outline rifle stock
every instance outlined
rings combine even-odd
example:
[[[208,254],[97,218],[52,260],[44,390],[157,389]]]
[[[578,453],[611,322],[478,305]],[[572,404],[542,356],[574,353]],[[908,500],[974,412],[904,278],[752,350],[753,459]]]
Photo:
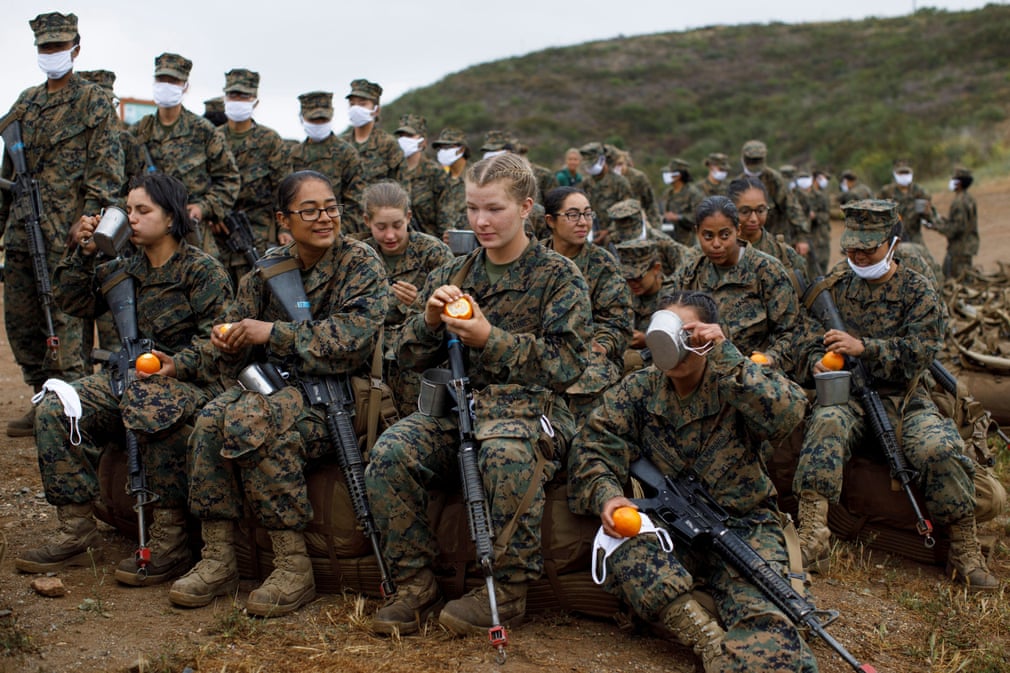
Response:
[[[255,246],[255,240],[251,230],[250,222],[246,214],[241,211],[233,211],[224,218],[224,225],[228,231],[225,241],[229,250],[236,253],[242,254],[250,266],[254,266],[261,256]]]

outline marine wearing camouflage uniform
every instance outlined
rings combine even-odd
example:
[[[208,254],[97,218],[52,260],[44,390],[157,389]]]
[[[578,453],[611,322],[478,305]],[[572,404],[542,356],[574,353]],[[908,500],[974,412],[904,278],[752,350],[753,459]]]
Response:
[[[659,228],[662,222],[661,211],[651,183],[646,173],[630,165],[626,165],[622,174],[628,182],[632,190],[633,197],[639,201],[646,218],[651,226]],[[630,162],[630,153],[626,158]]]
[[[464,176],[466,159],[461,156],[464,166],[458,177],[453,177],[450,172],[446,172],[446,187],[442,193],[438,206],[438,221],[436,237],[440,237],[447,229],[469,229],[466,207],[465,184]],[[441,149],[456,147],[468,149],[465,133],[457,128],[448,127],[443,129],[432,145],[436,152]]]
[[[820,176],[829,179],[828,175],[822,171],[813,171],[814,185],[807,195],[809,205],[814,214],[814,218],[811,222],[811,244],[813,252],[814,266],[810,270],[814,276],[826,274],[831,252],[830,199],[826,187],[822,188],[816,183]]]
[[[377,120],[367,139],[361,143],[354,138],[355,128],[350,128],[341,136],[358,154],[361,160],[362,178],[365,186],[384,180],[391,180],[405,184],[404,165],[404,156],[395,138],[390,134],[379,128]],[[364,79],[356,79],[351,82],[351,92],[345,97],[357,96],[374,101],[378,108],[382,90],[382,86]]]
[[[594,176],[587,173],[579,187],[586,193],[591,206],[599,221],[599,228],[603,230],[610,229],[610,221],[607,212],[608,208],[619,201],[635,198],[629,182],[623,177],[615,173],[611,169],[617,158],[616,149],[611,145],[592,142],[578,148],[585,162],[590,165],[594,164],[601,155],[605,156],[607,164],[604,168],[602,173]]]
[[[144,158],[139,143],[132,133],[128,124],[117,116],[116,123],[119,134],[124,166],[124,183],[122,187],[122,194],[126,194],[128,190],[128,185],[131,178],[144,172],[145,168]],[[116,98],[114,91],[115,73],[108,70],[90,70],[77,73],[83,78],[98,85],[107,92],[112,99],[113,108],[115,110]]]
[[[323,140],[318,142],[308,138],[295,146],[291,153],[292,171],[314,170],[328,177],[341,206],[341,226],[345,233],[352,234],[366,231],[361,210],[361,200],[365,185],[360,157],[353,147],[338,136],[331,133]],[[334,113],[331,92],[316,91],[299,95],[301,115],[305,121],[318,123],[332,120]]]
[[[930,194],[918,183],[913,182],[906,187],[902,187],[895,180],[881,188],[878,194],[878,198],[894,201],[897,205],[897,210],[902,223],[902,237],[906,241],[925,245],[921,233],[923,221],[935,222],[937,219],[935,209],[921,213],[917,211],[916,201],[927,201],[931,199]],[[894,162],[893,168],[894,174],[907,173],[911,178],[912,172],[910,163],[906,160],[899,159]]]
[[[652,367],[634,372],[608,391],[574,441],[568,464],[569,504],[574,512],[598,516],[607,500],[625,495],[631,461],[645,456],[663,473],[676,476],[692,470],[712,496],[729,514],[728,525],[784,577],[789,565],[774,486],[764,467],[770,444],[789,435],[802,418],[806,407],[804,391],[775,370],[753,364],[727,340],[713,349],[698,389],[690,397],[680,398],[665,373]],[[606,589],[625,600],[645,621],[670,623],[674,608],[700,579],[714,596],[718,615],[726,629],[721,645],[715,643],[718,667],[705,670],[743,672],[781,670],[817,671],[816,661],[793,623],[751,583],[741,581],[737,571],[715,554],[676,547],[672,554],[662,550],[654,534],[629,537],[606,560]]]
[[[446,174],[437,163],[428,157],[423,156],[415,167],[411,168],[405,162],[403,171],[405,187],[410,197],[412,225],[417,230],[440,238],[438,207],[448,186],[448,179]],[[400,124],[395,133],[397,137],[401,135],[427,137],[426,120],[421,115],[407,114],[400,117]]]
[[[724,173],[728,173],[729,163],[729,159],[727,155],[723,153],[711,153],[705,159],[704,164],[708,170],[705,178],[694,183],[706,197],[716,195],[720,195],[725,196],[728,189],[728,175],[720,181],[716,181],[712,176],[712,170],[716,169]]]
[[[869,199],[873,199],[873,192],[866,184],[859,182],[856,174],[851,169],[847,169],[841,174],[841,178],[839,183],[840,191],[839,201],[841,205],[854,201]]]
[[[964,185],[955,194],[947,218],[939,218],[935,228],[948,239],[947,253],[944,262],[944,276],[956,278],[972,267],[972,259],[978,252],[979,246],[977,204]],[[973,177],[968,169],[958,167],[954,172],[953,179],[969,180]]]
[[[653,314],[658,308],[660,300],[677,289],[672,283],[670,277],[664,275],[660,268],[657,288],[652,292],[644,286],[639,295],[631,291],[632,331],[632,339],[638,338],[639,344],[629,343],[623,357],[623,369],[625,374],[649,364],[643,360],[644,336]],[[654,271],[656,263],[661,260],[655,241],[645,240],[633,240],[617,244],[614,249],[619,259],[621,274],[626,282],[637,279],[642,279],[649,273]]]
[[[801,288],[804,288],[810,284],[810,277],[806,260],[792,247],[775,237],[769,235],[767,231],[762,230],[760,238],[755,242],[747,242],[750,247],[766,254],[780,261],[789,274],[797,274],[802,282]],[[796,287],[796,283],[792,284]]]
[[[659,198],[659,209],[665,226],[672,226],[672,237],[679,243],[686,246],[692,246],[696,243],[695,224],[695,211],[698,205],[705,197],[705,193],[692,182],[677,182],[676,185],[669,185],[665,187]],[[671,172],[688,171],[690,166],[687,162],[681,159],[673,159],[663,170]]]
[[[781,234],[789,245],[808,238],[810,229],[809,219],[802,212],[798,203],[781,174],[766,164],[767,148],[763,142],[755,140],[745,142],[742,151],[742,158],[745,166],[749,166],[752,172],[760,171],[758,177],[765,185],[769,200],[770,209],[765,227],[768,232],[774,235]],[[741,172],[736,178],[748,176],[746,172]]]
[[[663,273],[670,276],[679,268],[695,258],[699,254],[697,248],[690,248],[676,241],[665,233],[643,222],[641,206],[637,200],[631,199],[615,203],[608,209],[607,214],[611,222],[610,235],[607,240],[607,245],[614,245],[635,240],[648,240],[654,242],[663,268]]]
[[[71,73],[65,87],[49,94],[46,83],[23,90],[8,114],[0,122],[2,128],[19,118],[28,168],[39,187],[42,204],[41,232],[46,245],[45,256],[50,273],[64,253],[69,229],[83,214],[97,215],[103,207],[117,202],[123,180],[123,162],[115,112],[107,92]],[[6,335],[25,382],[38,390],[47,378],[75,379],[84,375],[81,322],[54,306],[52,310],[55,331],[60,341],[59,360],[54,360],[48,351],[46,321],[38,294],[25,229],[9,192],[0,189],[0,224],[5,252],[4,303]],[[73,14],[43,13],[29,22],[37,45],[72,41],[77,33],[77,17]],[[33,433],[31,413],[8,427],[8,435],[29,436]],[[4,152],[1,176],[8,179],[15,177],[8,150]]]

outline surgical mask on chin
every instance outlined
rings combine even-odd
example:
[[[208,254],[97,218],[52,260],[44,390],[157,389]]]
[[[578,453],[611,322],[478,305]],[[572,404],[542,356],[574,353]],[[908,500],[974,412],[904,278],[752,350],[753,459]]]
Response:
[[[903,187],[908,186],[912,183],[913,177],[913,173],[894,173],[893,176],[895,181],[898,185]]]
[[[185,90],[184,86],[174,84],[166,82],[155,82],[153,86],[153,98],[157,106],[163,108],[167,108],[174,107],[181,104]]]
[[[727,171],[720,170],[716,170],[711,173],[712,178],[717,182],[721,182],[725,180],[728,175]]]
[[[800,189],[807,190],[811,188],[813,184],[813,180],[812,177],[802,177],[796,179],[796,184]]]
[[[414,138],[403,136],[397,138],[397,140],[400,147],[403,152],[405,157],[409,157],[420,151],[423,138]]]
[[[591,165],[587,167],[587,173],[592,176],[596,176],[602,173],[604,167],[606,163],[605,156],[600,155],[596,162]]]
[[[45,73],[49,79],[60,79],[72,70],[73,64],[72,49],[69,50],[50,54],[39,53],[37,56],[39,68]]]
[[[889,271],[896,243],[897,243],[897,236],[892,241],[887,253],[883,259],[876,263],[868,266],[861,266],[854,263],[851,258],[847,258],[848,264],[851,269],[859,278],[870,281],[878,279],[882,277]]]
[[[817,184],[819,189],[823,190],[827,188],[829,184],[828,179],[822,176],[817,178]]]
[[[956,191],[959,185],[959,181],[956,179],[951,179],[949,182],[949,190],[952,191]]]
[[[447,167],[451,166],[454,163],[462,156],[464,151],[462,147],[451,147],[437,150],[437,160],[440,165]]]
[[[374,121],[373,110],[369,108],[358,105],[351,105],[348,114],[350,123],[353,127],[358,128]]]
[[[256,101],[229,101],[225,100],[224,109],[226,117],[231,121],[236,122],[242,122],[251,119]]]
[[[302,125],[304,130],[309,139],[319,142],[325,139],[331,134],[332,128],[332,122],[328,121],[320,123],[313,123],[302,119]]]

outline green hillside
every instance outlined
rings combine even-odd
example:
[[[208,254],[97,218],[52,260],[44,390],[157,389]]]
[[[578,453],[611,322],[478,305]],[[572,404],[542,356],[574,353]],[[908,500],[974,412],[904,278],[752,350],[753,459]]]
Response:
[[[656,182],[659,168],[675,155],[698,163],[712,150],[738,157],[741,144],[752,136],[768,142],[770,162],[825,166],[836,171],[852,166],[873,185],[888,181],[893,157],[911,157],[920,178],[945,176],[956,161],[978,168],[1006,160],[1010,131],[1010,5],[992,5],[972,12],[950,12],[928,9],[901,18],[798,25],[775,24],[717,27],[595,42],[475,66],[404,95],[384,108],[384,126],[391,131],[402,112],[417,112],[427,117],[432,139],[444,125],[464,128],[474,148],[479,147],[488,128],[507,128],[531,148],[532,160],[554,167],[567,147],[602,138],[634,151],[635,160]]]

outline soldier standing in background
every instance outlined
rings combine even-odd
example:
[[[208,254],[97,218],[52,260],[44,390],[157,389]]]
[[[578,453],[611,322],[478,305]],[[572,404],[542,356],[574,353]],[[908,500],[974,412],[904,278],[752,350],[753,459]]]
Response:
[[[965,167],[956,168],[950,181],[950,189],[956,193],[946,218],[939,218],[935,228],[949,240],[943,267],[944,277],[956,278],[972,267],[972,259],[979,249],[977,205],[974,198],[967,192],[973,181],[972,173]]]
[[[129,180],[145,171],[144,160],[140,146],[127,124],[117,116],[115,125],[118,129],[124,165],[124,183],[121,191],[124,197],[128,189]],[[116,74],[108,70],[79,71],[78,73],[81,77],[88,81],[98,85],[110,95],[114,111],[117,107],[117,99],[114,92],[114,85],[116,78]]]
[[[700,202],[705,198],[703,192],[693,185],[688,162],[679,158],[675,158],[663,168],[662,177],[665,187],[660,197],[660,209],[662,213],[663,231],[670,234],[678,243],[689,246],[695,243],[695,229],[694,212]]]
[[[841,206],[851,201],[870,199],[874,197],[871,189],[863,183],[858,181],[858,177],[853,170],[847,169],[841,173],[839,184],[840,195],[839,199]]]
[[[608,233],[611,228],[607,212],[610,207],[620,201],[634,198],[631,186],[625,178],[611,170],[611,166],[617,162],[617,148],[611,145],[598,142],[591,142],[582,146],[579,150],[586,167],[587,176],[580,185],[589,198],[591,206],[598,220],[598,226],[593,233],[593,242],[601,245],[606,243]]]
[[[696,185],[701,190],[705,197],[716,195],[726,195],[726,180],[728,176],[729,160],[727,155],[723,153],[710,153],[705,160],[704,164],[708,170],[706,178]]]
[[[244,212],[248,218],[256,249],[260,255],[277,244],[290,242],[290,235],[278,232],[273,207],[279,183],[291,170],[291,159],[282,139],[277,132],[254,121],[252,115],[257,104],[259,73],[244,69],[234,69],[226,73],[224,109],[227,120],[225,135],[238,167],[242,182],[233,210]],[[211,226],[215,232],[221,260],[236,287],[239,278],[252,268],[242,253],[229,250],[225,243],[227,232],[223,223],[215,223]]]
[[[813,249],[813,258],[814,264],[810,269],[812,276],[824,275],[827,271],[828,264],[830,259],[830,238],[831,234],[830,217],[831,204],[828,189],[831,176],[824,170],[813,170],[813,186],[808,196],[814,215],[811,225],[811,242]]]
[[[811,171],[806,168],[797,168],[794,173],[793,185],[791,191],[805,217],[810,231],[803,239],[809,244],[807,253],[803,255],[806,267],[811,271],[818,268],[818,261],[815,256],[814,231],[817,220],[817,214],[814,208],[815,204],[813,186],[814,179]]]
[[[902,236],[905,241],[924,245],[921,230],[922,224],[937,222],[936,213],[931,204],[931,196],[922,186],[913,181],[913,173],[909,160],[898,159],[893,162],[893,182],[882,187],[877,198],[894,201],[897,205],[897,210],[903,226]]]
[[[192,61],[177,54],[163,53],[155,59],[155,79],[153,97],[158,108],[155,114],[145,116],[132,129],[142,147],[146,145],[157,170],[177,177],[186,187],[190,200],[188,211],[199,233],[192,236],[202,249],[213,255],[219,254],[208,224],[221,222],[232,208],[241,187],[241,180],[235,160],[223,135],[207,120],[184,108],[181,101],[187,89]]]
[[[349,120],[352,127],[343,134],[342,138],[357,151],[361,159],[362,177],[366,186],[382,180],[394,180],[405,185],[405,161],[403,153],[395,139],[388,133],[377,127],[380,116],[380,99],[383,89],[379,84],[363,79],[356,79],[351,82],[351,92],[346,96],[349,106]]]
[[[467,218],[464,176],[470,152],[464,132],[457,128],[446,127],[442,130],[439,136],[432,144],[435,149],[438,163],[446,172],[447,184],[438,207],[439,216],[437,237],[441,237],[447,229],[469,229],[469,224]]]
[[[216,127],[223,126],[227,121],[224,109],[224,96],[217,96],[204,101],[205,110],[203,116]]]
[[[624,151],[620,153],[623,161],[623,168],[618,172],[628,180],[633,193],[633,197],[640,202],[642,210],[650,225],[658,229],[661,225],[661,219],[660,209],[651,182],[645,173],[634,166],[633,159],[630,151]]]
[[[360,202],[365,185],[360,157],[350,144],[332,132],[332,122],[334,111],[331,92],[316,91],[299,95],[302,125],[307,137],[305,141],[297,144],[291,152],[292,167],[294,171],[313,170],[326,176],[331,182],[341,204],[341,228],[347,235],[365,231]]]
[[[427,129],[425,117],[414,114],[406,114],[401,117],[395,135],[405,158],[404,171],[405,185],[410,196],[410,206],[413,228],[417,231],[433,235],[440,238],[438,206],[448,185],[448,179],[445,172],[433,161],[423,154],[427,144]]]
[[[20,121],[28,168],[40,187],[42,212],[41,227],[47,265],[51,272],[63,255],[71,226],[85,215],[97,215],[105,205],[115,204],[123,183],[123,161],[115,112],[107,92],[73,74],[73,61],[81,51],[77,16],[54,13],[41,14],[29,22],[35,37],[39,66],[46,74],[47,82],[23,91],[8,114],[0,120],[0,130],[15,121]],[[60,341],[59,358],[54,358],[47,346],[46,320],[38,293],[23,220],[9,193],[0,190],[0,223],[5,251],[4,304],[6,335],[25,382],[38,392],[46,379],[76,380],[85,374],[81,322],[53,306],[51,311],[56,335]],[[23,416],[7,423],[7,436],[25,437],[34,435],[34,407]],[[14,177],[8,151],[4,153],[1,175],[8,180]]]

